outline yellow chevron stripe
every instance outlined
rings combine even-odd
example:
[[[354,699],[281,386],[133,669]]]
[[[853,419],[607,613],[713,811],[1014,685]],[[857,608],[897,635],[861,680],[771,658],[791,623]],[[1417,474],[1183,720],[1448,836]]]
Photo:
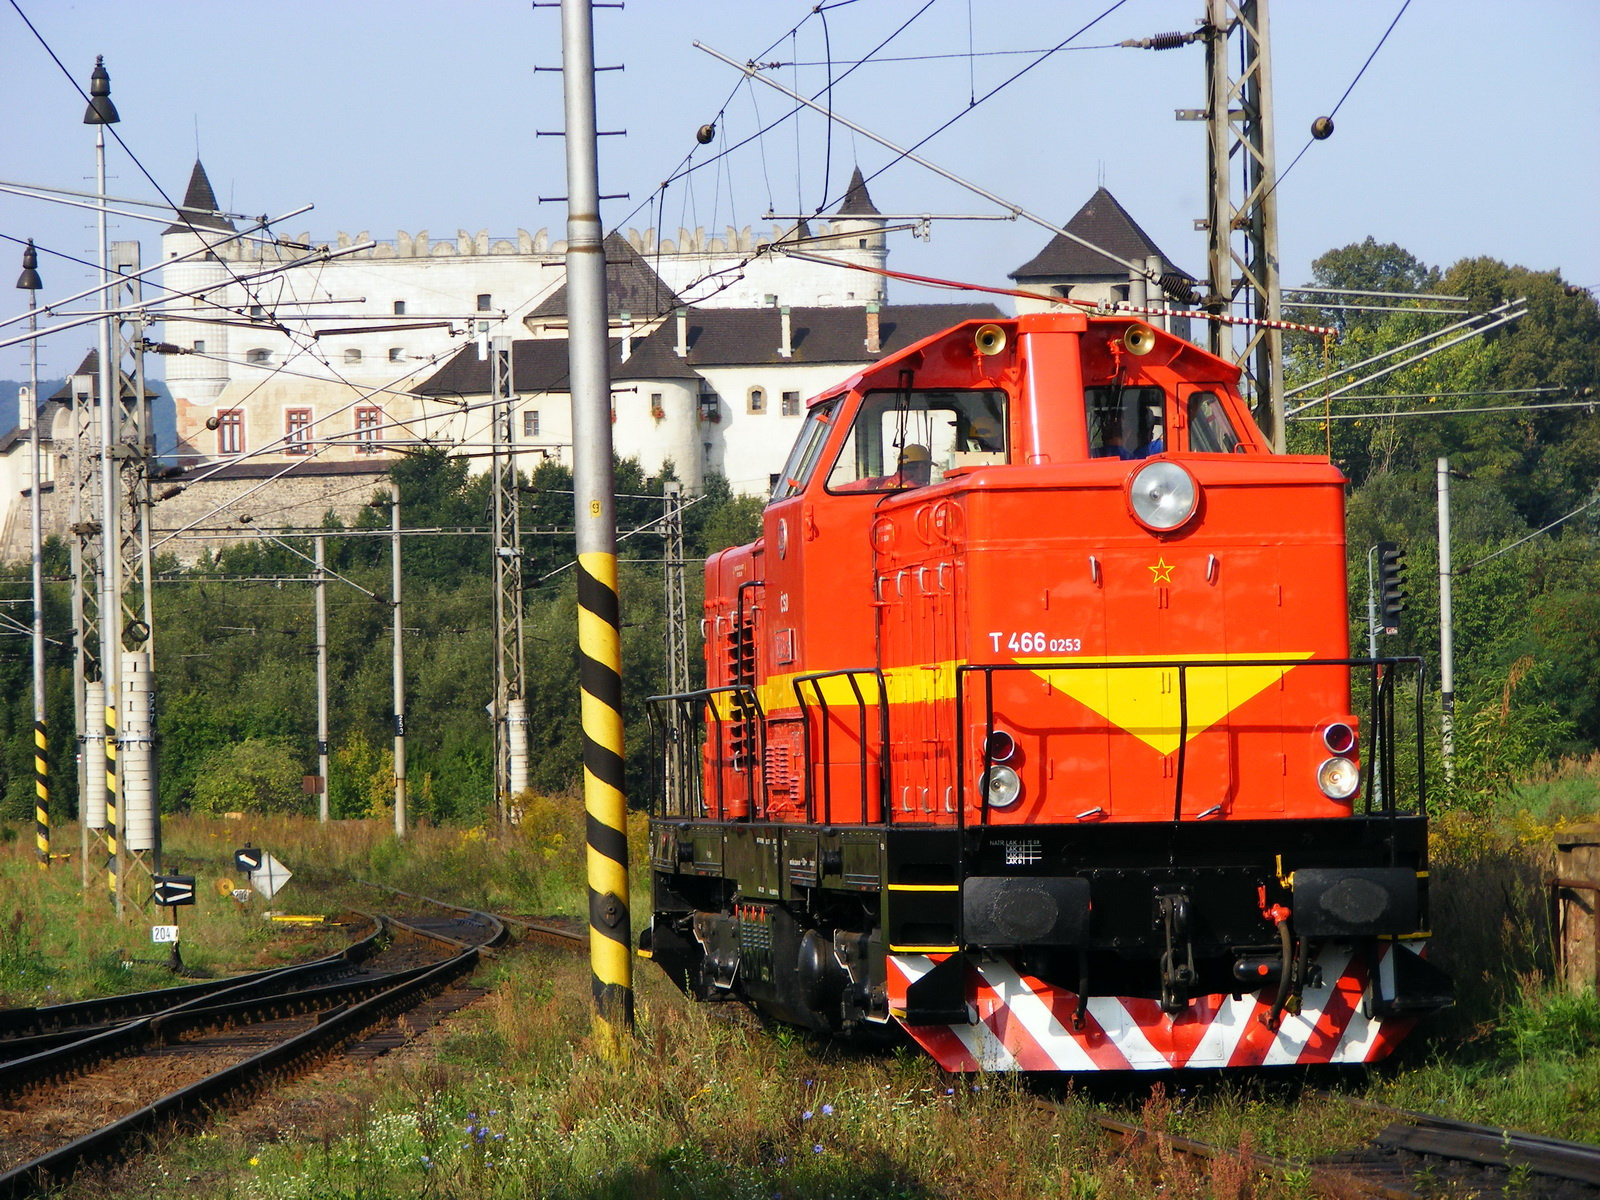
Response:
[[[1032,673],[1118,727],[1166,755],[1178,747],[1180,724],[1176,663],[1199,667],[1187,671],[1188,709],[1187,740],[1193,739],[1287,674],[1294,666],[1229,666],[1230,661],[1276,658],[1302,660],[1312,658],[1312,651],[1291,651],[1267,654],[1255,652],[1214,655],[1162,655],[1084,657],[1073,661],[1097,665],[1150,663],[1159,665],[1101,670],[1034,667]],[[890,706],[954,700],[957,669],[968,664],[963,659],[883,669],[885,698]],[[799,685],[808,707],[816,709],[818,692],[830,710],[851,709],[857,704],[850,677],[840,675]],[[797,682],[804,672],[770,677],[754,689],[765,713],[798,709]],[[864,669],[853,676],[864,703],[871,707],[880,702],[876,674]],[[724,692],[711,698],[722,719],[731,719],[735,697]],[[1020,658],[1013,661],[1026,666],[1061,660],[1050,658]]]

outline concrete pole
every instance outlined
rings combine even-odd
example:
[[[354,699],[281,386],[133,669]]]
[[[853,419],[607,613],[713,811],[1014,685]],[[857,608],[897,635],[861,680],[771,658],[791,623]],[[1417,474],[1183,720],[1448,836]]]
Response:
[[[72,476],[69,500],[69,521],[72,532],[71,553],[72,584],[70,597],[73,646],[74,739],[77,750],[77,806],[80,828],[80,869],[81,885],[86,895],[90,882],[89,854],[90,830],[103,827],[90,822],[91,795],[98,796],[98,806],[103,812],[104,792],[91,793],[89,781],[89,731],[92,725],[99,727],[99,716],[88,703],[86,692],[87,685],[85,631],[85,564],[83,560],[84,538],[77,532],[83,522],[84,433],[91,415],[80,411],[80,404],[88,405],[87,398],[80,400],[78,378],[70,379],[72,438],[70,465]],[[97,741],[95,751],[101,752]]]
[[[590,914],[589,919],[595,1040],[603,1053],[626,1054],[622,1036],[633,1024],[626,809],[621,704],[621,661],[607,319],[606,271],[599,203],[592,10],[589,0],[561,0],[565,134],[568,206],[566,267],[569,304],[569,380],[572,414],[581,701]]]
[[[1454,704],[1453,669],[1453,623],[1449,461],[1442,456],[1437,461],[1440,622],[1440,665],[1442,710],[1441,729],[1441,755],[1446,784],[1453,784],[1455,778],[1453,727]]]
[[[41,868],[48,868],[50,861],[50,831],[43,620],[42,527],[42,480],[38,400],[37,325],[37,291],[41,283],[36,271],[36,254],[31,239],[24,256],[24,270],[17,286],[29,292],[29,384],[21,417],[26,421],[30,436],[30,517],[32,612],[31,626],[34,718],[36,805],[36,847]]]
[[[123,874],[123,846],[119,837],[116,710],[119,688],[121,640],[120,543],[118,496],[118,470],[115,453],[119,435],[120,382],[112,354],[112,317],[108,314],[100,320],[98,357],[101,418],[100,472],[101,483],[100,628],[100,667],[107,701],[102,718],[106,725],[107,832],[110,874],[108,880],[117,915],[121,917],[124,905]],[[106,171],[104,126],[97,126],[96,153],[98,210],[97,227],[101,282],[108,297],[111,283],[105,192]]]
[[[317,708],[317,739],[318,773],[322,782],[319,798],[319,820],[324,823],[330,820],[328,781],[329,749],[328,712],[325,546],[325,538],[319,535],[314,537],[315,593]]]
[[[401,544],[401,511],[398,485],[392,491],[391,516],[391,534],[393,634],[394,775],[395,779],[394,802],[394,825],[397,838],[404,838],[408,831],[406,805],[405,720],[403,630],[401,591],[402,573]]]

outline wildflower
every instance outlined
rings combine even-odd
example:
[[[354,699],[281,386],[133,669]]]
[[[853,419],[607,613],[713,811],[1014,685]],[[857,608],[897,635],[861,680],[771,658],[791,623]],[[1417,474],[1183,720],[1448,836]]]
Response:
[[[948,1088],[944,1090],[946,1096],[954,1096],[954,1088]]]
[[[818,1155],[822,1154],[824,1149],[822,1144],[818,1143],[813,1145],[813,1152]]]
[[[808,1121],[813,1119],[814,1114],[811,1110],[807,1110],[802,1113],[802,1121]]]
[[[472,1111],[467,1114],[467,1120],[469,1124],[469,1127],[477,1121],[477,1115],[475,1111]]]
[[[494,1135],[496,1141],[503,1141],[506,1135],[502,1132]]]
[[[822,1115],[825,1116],[831,1116],[834,1112],[834,1107],[830,1104],[824,1104],[821,1109]]]
[[[486,1138],[489,1132],[486,1127],[479,1127],[476,1132],[476,1138],[479,1143],[483,1142]]]
[[[814,1080],[808,1078],[805,1082],[804,1086],[808,1089],[812,1088],[814,1085]]]
[[[433,1163],[431,1159],[428,1155],[421,1155],[421,1164],[424,1170],[432,1169]]]
[[[249,1165],[253,1167],[259,1165],[259,1158],[252,1156],[248,1161]]]

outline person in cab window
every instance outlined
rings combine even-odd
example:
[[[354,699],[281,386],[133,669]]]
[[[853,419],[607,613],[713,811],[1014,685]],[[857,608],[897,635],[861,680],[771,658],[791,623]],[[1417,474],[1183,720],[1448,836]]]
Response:
[[[917,443],[909,443],[900,452],[898,469],[894,476],[890,477],[889,486],[901,488],[914,488],[928,485],[931,481],[932,467],[931,455],[927,447]]]
[[[1124,445],[1123,429],[1120,419],[1114,417],[1106,424],[1103,443],[1093,450],[1092,457],[1099,458],[1112,458],[1126,460],[1135,457]]]
[[[993,417],[986,415],[979,415],[971,419],[962,449],[968,452],[997,453],[1004,453],[1004,432],[999,422]]]

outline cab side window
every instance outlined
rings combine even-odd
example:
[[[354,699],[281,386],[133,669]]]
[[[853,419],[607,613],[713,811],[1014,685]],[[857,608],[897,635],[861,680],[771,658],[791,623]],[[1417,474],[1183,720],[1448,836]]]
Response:
[[[816,467],[833,426],[838,404],[836,400],[818,404],[810,409],[783,469],[775,481],[770,500],[775,501],[799,494],[805,487]]]
[[[1241,448],[1240,438],[1230,422],[1226,409],[1220,398],[1213,392],[1193,392],[1187,400],[1188,449],[1196,452],[1233,453]]]

